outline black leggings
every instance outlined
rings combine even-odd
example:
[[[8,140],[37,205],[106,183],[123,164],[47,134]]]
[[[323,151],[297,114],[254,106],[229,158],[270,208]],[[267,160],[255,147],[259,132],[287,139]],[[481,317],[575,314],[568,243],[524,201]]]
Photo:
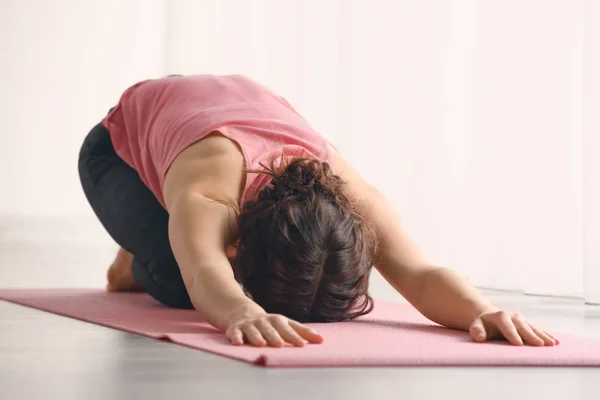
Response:
[[[110,138],[110,133],[101,123],[93,128],[84,141],[79,156],[79,173],[82,186],[89,203],[102,224],[113,239],[124,249],[133,254],[132,270],[136,283],[155,299],[168,306],[178,308],[193,308],[182,279],[181,274],[171,249],[168,234],[168,225],[169,215],[153,194],[142,181],[137,172],[124,162],[116,153]]]

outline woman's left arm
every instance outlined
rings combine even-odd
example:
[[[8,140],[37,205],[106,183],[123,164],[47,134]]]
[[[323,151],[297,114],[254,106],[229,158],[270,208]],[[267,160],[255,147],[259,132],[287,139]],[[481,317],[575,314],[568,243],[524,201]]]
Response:
[[[384,278],[410,303],[427,318],[446,327],[468,331],[475,341],[482,342],[502,335],[514,345],[528,344],[541,346],[558,344],[558,340],[527,322],[519,314],[502,311],[492,305],[471,285],[458,274],[450,269],[432,265],[405,231],[393,206],[376,188],[369,184],[346,162],[332,150],[334,155],[335,171],[346,183],[348,194],[374,226],[379,238],[379,249],[375,266]]]

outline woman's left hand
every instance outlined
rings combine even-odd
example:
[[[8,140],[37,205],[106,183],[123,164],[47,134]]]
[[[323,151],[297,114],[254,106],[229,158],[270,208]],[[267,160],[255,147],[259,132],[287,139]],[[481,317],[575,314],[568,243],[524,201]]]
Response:
[[[551,335],[541,330],[529,323],[518,313],[511,313],[496,309],[492,309],[483,312],[479,317],[474,320],[470,327],[469,331],[472,337],[478,342],[482,342],[500,337],[506,338],[511,344],[519,346],[526,344],[534,346],[553,346],[559,344],[559,341]]]

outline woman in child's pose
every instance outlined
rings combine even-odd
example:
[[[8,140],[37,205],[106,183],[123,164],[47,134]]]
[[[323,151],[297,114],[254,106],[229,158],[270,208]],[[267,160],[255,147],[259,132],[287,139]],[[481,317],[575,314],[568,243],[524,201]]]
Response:
[[[108,291],[143,290],[166,306],[197,309],[235,345],[276,346],[320,343],[324,338],[302,323],[351,320],[372,310],[372,300],[367,291],[370,268],[376,267],[391,285],[427,318],[447,327],[469,331],[476,342],[502,336],[515,345],[556,345],[558,340],[524,320],[520,315],[500,310],[489,303],[454,271],[431,265],[407,235],[395,211],[379,191],[368,183],[281,97],[261,85],[242,76],[205,76],[170,77],[140,82],[128,89],[103,121],[91,130],[80,151],[79,170],[83,189],[98,218],[121,248],[108,273]]]

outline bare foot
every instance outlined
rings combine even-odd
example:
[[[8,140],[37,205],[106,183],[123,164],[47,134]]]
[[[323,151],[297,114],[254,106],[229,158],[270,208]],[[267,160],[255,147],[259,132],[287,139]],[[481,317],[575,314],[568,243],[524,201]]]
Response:
[[[131,264],[134,256],[121,248],[118,252],[114,262],[109,268],[107,272],[107,278],[108,282],[106,288],[108,292],[131,291],[143,291],[143,289],[137,285],[132,274]]]

